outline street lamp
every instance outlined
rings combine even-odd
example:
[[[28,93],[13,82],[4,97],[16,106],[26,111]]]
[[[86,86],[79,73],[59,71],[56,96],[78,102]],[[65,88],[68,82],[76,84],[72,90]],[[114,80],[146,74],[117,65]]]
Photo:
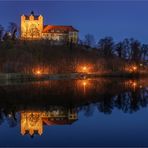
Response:
[[[34,73],[37,75],[41,75],[41,71],[39,70],[38,70]]]
[[[88,70],[86,66],[83,66],[82,69],[83,72],[87,72]]]

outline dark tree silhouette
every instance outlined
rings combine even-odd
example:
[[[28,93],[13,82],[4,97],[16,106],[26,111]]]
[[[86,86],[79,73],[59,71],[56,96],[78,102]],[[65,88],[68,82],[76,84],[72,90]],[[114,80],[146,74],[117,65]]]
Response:
[[[99,49],[101,52],[103,56],[108,57],[112,57],[113,53],[113,49],[114,45],[113,38],[111,37],[106,37],[104,38],[99,40],[98,45]]]
[[[126,39],[123,40],[123,44],[124,52],[124,58],[126,59],[130,59],[131,53],[130,40],[126,38]]]
[[[138,64],[140,62],[141,56],[141,45],[139,41],[137,40],[131,39],[131,60]]]
[[[1,41],[3,36],[4,30],[3,26],[1,24],[0,27],[0,41]]]
[[[125,56],[124,43],[122,42],[120,42],[116,44],[115,47],[115,52],[117,52],[117,56],[120,58],[125,58]]]
[[[148,58],[148,44],[143,44],[141,48],[141,59],[142,61],[146,61]]]
[[[91,47],[95,45],[95,39],[93,35],[91,34],[86,34],[84,38],[84,44],[89,47]]]
[[[10,22],[8,28],[8,32],[12,33],[11,34],[12,41],[13,40],[17,39],[16,38],[16,35],[18,28],[16,23],[12,22]]]

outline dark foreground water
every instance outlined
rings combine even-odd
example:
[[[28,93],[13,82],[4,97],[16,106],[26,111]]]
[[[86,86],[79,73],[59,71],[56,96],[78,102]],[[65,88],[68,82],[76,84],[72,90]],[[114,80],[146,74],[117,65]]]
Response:
[[[129,79],[102,79],[72,80],[58,80],[40,82],[28,83],[9,84],[0,86],[0,146],[148,146],[148,79],[129,80]]]

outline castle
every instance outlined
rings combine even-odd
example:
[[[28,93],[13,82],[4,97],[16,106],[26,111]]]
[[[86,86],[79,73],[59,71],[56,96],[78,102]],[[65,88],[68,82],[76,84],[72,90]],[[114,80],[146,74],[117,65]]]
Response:
[[[21,114],[21,134],[24,135],[28,133],[31,136],[35,134],[37,134],[41,135],[43,132],[43,125],[50,125],[48,126],[55,125],[62,125],[71,124],[77,120],[77,112],[72,109],[66,109],[58,107],[55,107],[55,109],[51,111],[35,111],[37,112],[31,111],[22,111]]]
[[[39,40],[44,39],[52,41],[63,42],[68,42],[77,43],[78,39],[78,30],[71,26],[62,26],[48,25],[44,25],[44,19],[42,15],[35,15],[33,11],[32,11],[30,15],[22,15],[21,18],[21,39],[24,40]]]

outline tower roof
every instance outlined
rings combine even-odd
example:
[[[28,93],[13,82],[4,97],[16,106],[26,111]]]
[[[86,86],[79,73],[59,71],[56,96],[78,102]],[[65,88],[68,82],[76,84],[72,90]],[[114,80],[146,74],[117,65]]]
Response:
[[[31,11],[31,15],[34,15],[34,11]]]
[[[35,17],[34,18],[36,21],[40,15],[35,15],[34,11],[31,11],[30,15],[24,15],[26,20],[29,20],[29,18],[31,15]]]

